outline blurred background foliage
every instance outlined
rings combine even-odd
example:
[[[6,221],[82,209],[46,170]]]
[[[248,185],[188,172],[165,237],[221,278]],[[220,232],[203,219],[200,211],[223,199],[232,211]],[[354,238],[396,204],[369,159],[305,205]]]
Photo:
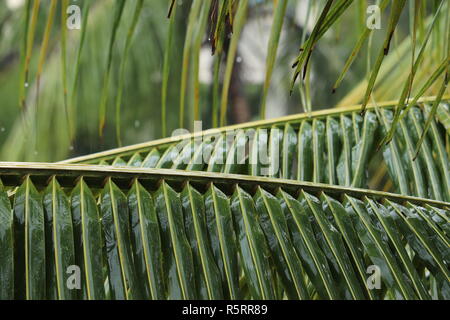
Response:
[[[203,130],[216,125],[228,52],[234,37],[238,37],[236,54],[232,60],[230,85],[224,93],[228,99],[226,123],[231,124],[260,119],[261,101],[267,67],[267,52],[274,44],[270,39],[276,6],[283,0],[249,0],[240,34],[236,30],[236,13],[244,0],[229,0],[232,22],[225,26],[222,55],[211,55],[214,27],[214,8],[220,8],[222,1],[212,1],[208,9],[203,1],[189,23],[191,8],[197,0],[175,0],[172,14],[173,26],[171,46],[168,52],[168,68],[163,67],[170,21],[167,17],[171,0],[143,0],[138,20],[134,20],[138,0],[74,0],[66,2],[81,7],[81,20],[87,27],[66,31],[66,57],[69,121],[65,110],[61,46],[62,31],[65,21],[61,17],[63,1],[59,1],[49,39],[38,91],[36,75],[51,5],[51,0],[40,1],[33,44],[31,49],[29,79],[23,84],[24,41],[26,37],[27,14],[36,0],[9,0],[0,2],[0,98],[2,110],[0,120],[0,160],[5,161],[53,161],[117,147],[119,143],[116,131],[116,100],[119,90],[123,92],[120,114],[120,140],[123,145],[138,143],[170,135],[180,124],[180,96],[185,99],[184,127],[192,131],[194,117],[203,120]],[[316,44],[308,66],[309,70],[304,82],[301,75],[290,96],[290,89],[294,71],[292,67],[302,44],[311,35],[327,0],[288,0],[280,33],[280,39],[267,96],[265,117],[269,118],[306,111],[361,103],[364,98],[369,77],[378,53],[385,40],[392,3],[381,14],[381,29],[373,31],[365,42],[341,84],[333,95],[332,89],[356,43],[366,29],[367,7],[380,1],[355,0]],[[445,0],[407,0],[391,42],[389,54],[384,58],[370,102],[398,99],[411,69],[412,52],[418,52],[435,13],[440,10],[422,61],[416,73],[410,96],[414,96],[434,72],[442,60],[448,58],[449,2]],[[186,89],[182,95],[180,85],[183,74],[183,55],[186,33],[191,27],[193,34],[188,61]],[[109,86],[104,87],[112,29],[122,1],[124,6],[117,28],[116,40],[113,44]],[[167,90],[166,133],[162,132],[161,95],[164,75],[168,78]],[[102,92],[107,93],[104,129],[99,132]],[[123,53],[133,21],[137,22],[127,58]],[[437,81],[423,94],[437,95],[441,81]],[[125,58],[123,88],[119,86],[121,64]],[[21,89],[26,93],[26,108],[20,108]],[[208,10],[203,30],[201,16],[202,10]],[[84,43],[78,64],[77,56],[83,35]],[[219,61],[218,78],[214,78],[215,61]],[[199,116],[193,113],[198,102]],[[71,135],[69,123],[74,125]],[[196,56],[195,44],[199,45]]]

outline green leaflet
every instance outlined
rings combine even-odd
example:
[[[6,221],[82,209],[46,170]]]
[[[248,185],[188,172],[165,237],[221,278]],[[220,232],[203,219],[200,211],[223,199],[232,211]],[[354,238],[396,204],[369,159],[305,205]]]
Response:
[[[352,133],[352,121],[348,116],[340,115],[340,136],[341,140],[342,150],[336,170],[337,170],[337,178],[340,185],[349,186],[351,185],[352,177],[352,147],[354,143],[354,137]]]
[[[156,168],[171,168],[174,164],[175,159],[177,158],[179,154],[183,149],[185,143],[181,143],[177,145],[172,145],[168,147],[164,153],[161,156],[155,167]]]
[[[136,271],[138,277],[141,281],[143,290],[144,298],[149,299],[165,299],[165,293],[162,254],[162,247],[158,221],[152,197],[142,186],[136,179],[131,189],[128,194],[128,205],[131,218],[131,233]]]
[[[169,298],[174,298],[193,299],[197,298],[196,292],[193,260],[193,256],[184,229],[184,225],[182,207],[179,195],[173,189],[163,182],[155,195],[155,201],[159,219],[162,228],[162,240],[167,244],[166,240],[170,242],[170,247],[166,248],[163,258],[168,263],[164,262],[164,270],[169,272],[168,281]]]
[[[362,118],[360,114],[356,113],[352,113],[352,123],[354,139],[354,143],[356,144],[360,142],[361,136],[362,127],[364,119]]]
[[[218,117],[219,111],[219,102],[220,96],[219,98],[220,92],[220,70],[222,57],[223,53],[220,49],[215,56],[214,59],[213,74],[213,78],[212,101],[212,106],[211,110],[212,116],[212,126],[213,128],[217,128],[219,126],[218,121],[219,121]],[[229,0],[224,0],[227,1]]]
[[[422,143],[419,154],[419,158],[424,164],[429,181],[429,194],[432,199],[441,200],[443,199],[440,178],[433,159],[432,154],[427,137],[426,136]],[[410,131],[412,131],[414,142],[416,144],[422,132],[423,126],[422,128],[423,119],[420,110],[416,108],[412,108],[408,117],[407,122],[409,125]]]
[[[131,157],[127,164],[127,166],[136,167],[141,167],[142,163],[142,159],[139,153],[137,152]]]
[[[266,100],[270,85],[273,70],[275,63],[277,51],[278,46],[281,33],[287,5],[288,0],[281,0],[274,3],[274,17],[272,26],[270,34],[270,38],[268,42],[268,52],[266,60],[266,71],[260,110],[260,118],[265,119]]]
[[[304,300],[309,298],[303,278],[303,268],[299,259],[295,251],[289,235],[288,226],[281,207],[277,199],[272,195],[263,189],[259,188],[255,196],[255,207],[259,213],[260,223],[268,241],[270,250],[271,250],[277,270],[289,299],[300,299]]]
[[[193,98],[193,114],[194,120],[202,120],[202,109],[200,103],[200,81],[199,76],[200,70],[200,51],[203,43],[202,43],[207,25],[210,12],[211,1],[204,1],[200,10],[199,15],[195,20],[196,26],[195,30],[195,34],[192,40],[192,67],[193,73],[192,77],[194,97]]]
[[[332,21],[337,19],[341,15],[335,9],[340,7],[339,3],[332,9],[337,15],[329,13],[332,6],[334,0],[327,0],[327,1],[312,31],[310,36],[307,40],[302,46],[299,54],[293,66],[295,69],[294,75],[290,85],[291,93],[296,80],[300,73],[302,66],[305,71],[309,61],[312,54],[313,48],[316,43],[325,32],[332,24]],[[341,0],[340,4],[344,3],[351,4],[352,1],[348,1],[344,2]]]
[[[44,197],[44,204],[46,220],[49,221],[49,229],[46,228],[46,239],[52,240],[46,243],[51,245],[45,249],[52,254],[47,254],[47,284],[54,282],[48,277],[52,274],[55,281],[54,287],[47,286],[47,298],[65,300],[71,300],[76,298],[76,291],[67,287],[67,283],[69,276],[70,266],[75,265],[75,258],[74,241],[71,209],[68,198],[62,190],[54,176],[52,180],[47,188]],[[56,290],[52,293],[50,290]]]
[[[235,138],[228,153],[223,171],[225,173],[233,173],[237,174],[238,173],[245,172],[243,168],[246,161],[246,156],[245,152],[246,152],[245,146],[248,140],[246,131],[240,130],[237,133]]]
[[[323,204],[324,211],[331,213],[337,227],[341,233],[349,250],[357,269],[360,279],[364,284],[367,296],[371,299],[377,299],[378,297],[375,291],[369,288],[366,281],[367,276],[366,272],[367,268],[364,258],[362,243],[359,240],[355,231],[351,220],[345,209],[341,203],[323,193],[321,197]]]
[[[365,247],[373,263],[379,267],[381,271],[381,277],[386,283],[387,288],[395,290],[396,298],[399,299],[416,299],[416,296],[410,286],[407,282],[394,256],[391,251],[387,240],[378,223],[373,222],[368,211],[362,202],[356,199],[346,196],[346,200],[352,207],[354,211],[352,212],[353,218],[356,212],[357,218],[352,220],[354,221],[359,220],[356,226],[357,233]],[[348,212],[351,210],[347,206]]]
[[[298,167],[297,172],[297,180],[304,181],[312,181],[313,165],[312,137],[312,128],[310,124],[306,121],[302,121],[298,134],[298,159],[297,163]]]
[[[211,31],[212,37],[212,55],[216,55],[216,49],[220,53],[223,40],[219,37],[222,35],[227,17],[227,12],[230,13],[230,8],[232,4],[230,0],[225,0],[221,2],[217,1],[217,4],[221,4],[215,8],[218,12],[218,16],[214,30]],[[233,17],[229,16],[230,24]]]
[[[408,105],[403,111],[399,117],[401,119],[409,114],[409,112],[411,108],[416,106],[419,99],[439,78],[446,70],[448,63],[448,58],[445,58],[438,66],[434,71],[431,76],[428,77],[425,83],[420,89],[414,97],[408,104]],[[442,85],[445,86],[445,78],[444,81]]]
[[[444,79],[437,94],[436,99],[433,104],[427,116],[422,133],[417,144],[415,153],[416,157],[429,129],[434,120],[435,115],[440,103],[444,94],[447,90],[449,79],[448,71],[448,67],[450,60],[450,56],[448,53],[447,56],[447,65],[446,72],[444,76]]]
[[[24,44],[23,48],[25,53],[24,58],[22,65],[21,76],[21,84],[19,96],[19,103],[21,108],[24,109],[26,108],[26,85],[29,80],[29,72],[32,55],[32,52],[34,45],[36,26],[39,14],[40,0],[35,0],[37,1],[33,1],[33,5],[31,10],[31,1],[27,3],[26,13],[25,32]]]
[[[350,67],[354,61],[361,49],[365,41],[372,33],[373,29],[369,28],[364,28],[364,30],[354,47],[343,68],[338,78],[333,86],[333,93],[339,87],[347,72]],[[382,13],[389,3],[389,0],[382,0],[379,6]],[[357,2],[361,7],[365,7],[363,2]],[[362,24],[365,22],[359,22]],[[361,20],[364,21],[364,19]],[[364,15],[364,11],[363,12]]]
[[[205,280],[207,287],[209,299],[223,299],[223,294],[220,273],[218,268],[215,262],[213,253],[210,245],[206,223],[205,208],[201,194],[199,193],[188,184],[188,191],[192,205],[197,207],[192,210],[192,215],[194,228],[199,248],[199,252],[202,264],[202,268],[205,275]],[[201,199],[202,203],[199,203]]]
[[[74,112],[75,106],[76,94],[78,91],[79,79],[81,63],[83,49],[87,32],[88,19],[91,5],[91,0],[84,1],[84,4],[81,12],[85,12],[81,29],[81,33],[80,40],[76,56],[75,63],[75,68],[71,95],[68,106],[67,111],[67,120],[70,132],[71,139],[73,138],[76,121],[76,113]],[[67,40],[62,40],[62,59],[64,64],[62,73],[63,79],[63,87],[65,87],[66,76],[65,74],[66,68],[65,61],[67,60],[65,50],[65,41]],[[61,13],[61,17],[62,21],[66,21],[64,15],[67,15],[66,9],[67,7],[63,3],[60,10],[64,10],[65,14]],[[62,32],[62,37],[66,37],[66,31]],[[62,23],[61,28],[65,28]]]
[[[327,168],[328,178],[328,184],[337,184],[336,169],[339,156],[339,125],[337,121],[331,117],[327,117],[326,122],[326,138],[327,152],[328,164]]]
[[[427,181],[423,175],[424,171],[424,167],[422,159],[414,159],[414,147],[412,138],[406,125],[404,119],[399,120],[399,124],[402,134],[400,137],[403,137],[406,151],[404,155],[405,161],[409,170],[407,171],[410,177],[409,180],[413,184],[412,188],[414,189],[417,196],[423,197],[427,196]]]
[[[226,135],[220,135],[218,138],[214,148],[214,150],[210,158],[209,157],[208,165],[206,171],[211,172],[221,172],[222,169],[225,162],[227,147],[227,140],[225,136]]]
[[[345,247],[343,240],[337,230],[327,218],[320,205],[320,202],[314,197],[302,191],[301,195],[303,204],[307,204],[319,226],[324,236],[324,238],[332,253],[337,263],[340,273],[344,278],[350,294],[353,299],[362,299],[364,296],[361,288],[357,280],[356,275],[350,262]]]
[[[77,296],[77,299],[88,299],[86,287],[87,282],[85,277],[87,273],[85,269],[84,256],[83,245],[82,210],[86,210],[87,206],[82,206],[83,200],[88,199],[88,197],[84,198],[81,197],[82,193],[81,192],[83,186],[83,191],[88,189],[92,196],[92,193],[82,181],[80,181],[73,191],[71,197],[72,224],[74,235],[75,264],[80,268],[81,278],[81,283],[78,292],[76,292]],[[97,206],[94,198],[94,205],[97,211]]]
[[[367,167],[367,163],[370,155],[373,150],[373,144],[377,127],[377,122],[376,115],[370,111],[365,114],[361,138],[356,140],[358,142],[353,151],[352,149],[352,164],[353,178],[351,186],[354,187],[363,187],[365,184],[365,171]]]
[[[183,210],[184,222],[184,227],[189,246],[192,251],[194,275],[195,286],[197,299],[202,300],[208,299],[209,295],[204,273],[202,271],[202,261],[195,231],[194,226],[192,210],[201,210],[202,205],[204,210],[204,206],[202,196],[198,193],[194,195],[190,187],[186,186],[183,190],[180,195],[181,202]],[[192,194],[193,198],[189,198]]]
[[[15,269],[16,274],[14,283],[15,295],[15,299],[40,300],[45,299],[46,295],[46,275],[44,221],[44,212],[42,206],[42,198],[34,186],[29,176],[28,176],[16,192],[14,203],[14,218],[15,242],[17,249],[15,256],[16,265]]]
[[[139,282],[137,281],[132,254],[130,232],[130,222],[126,198],[120,189],[109,178],[102,193],[101,205],[102,219],[103,227],[105,231],[105,241],[111,278],[109,280],[112,297],[116,299],[140,299],[142,295]]]
[[[276,126],[272,126],[270,130],[269,143],[269,166],[268,175],[271,177],[280,177],[282,160],[281,159],[280,154],[282,154],[283,132],[282,130]]]
[[[237,252],[237,240],[233,225],[233,219],[228,198],[217,188],[212,184],[205,196],[205,200],[206,218],[208,229],[213,247],[213,252],[222,276],[222,282],[227,284],[227,296],[231,299],[239,299],[241,295],[238,282],[239,280]]]
[[[52,188],[51,184],[47,189],[50,189],[50,200],[48,201],[45,199],[48,194],[44,195],[44,214],[45,224],[44,228],[45,238],[46,265],[46,299],[53,300],[57,300],[58,298],[57,287],[56,282],[55,253],[54,246],[53,223],[53,211],[51,207]]]
[[[202,1],[198,0],[193,1],[189,10],[189,14],[186,33],[185,40],[183,48],[183,54],[181,75],[180,96],[179,121],[179,127],[182,128],[184,127],[185,110],[185,104],[186,90],[188,79],[188,75],[190,58],[193,39],[195,26],[198,18]]]
[[[109,41],[107,58],[106,69],[104,75],[103,84],[99,108],[99,135],[102,136],[104,128],[106,121],[106,114],[110,80],[111,76],[111,71],[113,56],[113,50],[116,39],[117,31],[120,24],[121,19],[124,9],[125,4],[125,0],[120,0],[115,3],[115,12],[112,27],[111,33]]]
[[[14,299],[14,242],[13,219],[13,213],[9,199],[1,181],[0,182],[0,284],[1,282],[0,291],[0,300],[10,300]]]
[[[82,178],[71,193],[71,203],[73,227],[74,231],[76,263],[80,268],[82,272],[82,279],[83,297],[93,300],[105,299],[104,278],[102,270],[103,262],[103,247],[102,230],[96,201],[92,192]]]
[[[433,231],[433,233],[437,236],[435,240],[437,244],[441,244],[442,242],[442,247],[450,248],[450,242],[441,229],[436,223],[436,220],[432,218],[428,211],[421,207],[417,205],[411,203],[409,206],[410,207],[418,213],[426,223]],[[450,258],[450,250],[445,250],[449,253],[447,258]]]
[[[402,264],[405,268],[409,278],[411,280],[412,284],[415,289],[416,293],[420,299],[431,299],[425,288],[421,282],[420,277],[413,265],[401,241],[400,235],[397,233],[395,223],[389,212],[386,208],[382,206],[378,206],[373,200],[366,198],[364,200],[367,207],[371,209],[376,215],[386,233],[393,244],[396,252],[401,260]]]
[[[328,16],[327,16],[320,28],[318,36],[322,37],[333,24],[337,22],[339,18],[353,2],[353,0],[348,1],[344,0],[337,0],[335,4],[331,9]]]
[[[116,157],[118,158],[115,158],[111,165],[114,166],[127,166],[126,160],[125,162],[121,157]]]
[[[265,239],[263,231],[258,222],[258,217],[256,209],[251,196],[239,187],[237,187],[231,201],[231,209],[232,209],[237,231],[240,247],[241,260],[244,265],[244,270],[247,282],[249,286],[252,296],[256,299],[275,299],[275,294],[273,290],[273,275],[267,257],[270,255],[268,246]]]
[[[122,97],[123,89],[125,81],[125,70],[128,59],[129,52],[131,45],[134,33],[141,14],[144,0],[137,0],[132,20],[129,27],[126,39],[125,45],[121,59],[119,71],[118,91],[116,97],[116,113],[115,117],[116,123],[116,137],[117,143],[120,147],[122,145],[121,138],[121,120],[120,113]]]
[[[166,288],[166,295],[168,299],[182,299],[182,294],[177,272],[177,268],[173,252],[173,245],[171,240],[170,229],[167,212],[165,197],[163,188],[161,185],[154,195],[155,209],[158,217],[161,239],[161,243],[166,245],[162,246],[163,264],[163,271],[164,281]]]
[[[206,164],[208,163],[213,151],[214,143],[211,139],[206,139],[203,143],[199,144],[198,142],[193,142],[195,143],[194,148],[194,153],[192,157],[189,161],[185,170],[188,171],[203,171]]]
[[[193,141],[189,143],[181,150],[181,151],[178,156],[174,159],[172,167],[172,169],[177,169],[181,170],[185,169],[193,155],[195,150],[195,142]]]
[[[400,0],[393,2],[390,14],[389,22],[385,39],[382,47],[379,52],[371,73],[366,91],[362,105],[362,111],[364,112],[367,104],[369,100],[373,89],[384,58],[388,54],[391,41],[393,36],[402,11],[405,6],[406,0]]]
[[[31,9],[31,0],[27,0],[24,7],[25,15],[24,19],[23,38],[21,46],[21,54],[20,61],[21,59],[20,69],[21,67],[20,73],[19,84],[20,82],[19,91],[19,104],[20,108],[24,108],[26,101],[26,86],[28,74],[27,75],[28,66],[29,62],[27,62],[28,51],[29,33],[30,18],[32,10]],[[35,1],[32,5],[39,5],[41,1]],[[31,31],[34,32],[34,30]]]
[[[406,172],[405,167],[402,161],[398,138],[395,136],[391,142],[387,145],[383,147],[383,155],[388,167],[390,174],[393,178],[396,189],[402,194],[408,195],[411,193],[409,191],[408,180],[406,176]],[[390,130],[393,117],[391,111],[380,110],[379,119],[380,117],[383,128],[383,134],[387,135],[385,134]]]
[[[211,250],[216,264],[219,272],[221,283],[227,283],[227,279],[224,268],[224,262],[222,256],[221,245],[219,239],[219,235],[215,218],[215,206],[214,199],[212,195],[212,187],[206,194],[204,198],[205,206],[205,222],[207,229],[208,240],[211,245]]]
[[[252,140],[249,153],[249,174],[255,176],[265,175],[268,169],[267,166],[269,162],[268,155],[268,130],[264,129],[257,129]]]
[[[445,145],[435,122],[431,122],[430,125],[431,129],[429,134],[431,142],[431,147],[434,152],[437,156],[436,157],[437,166],[441,177],[442,177],[442,181],[443,197],[447,202],[450,201],[450,166],[449,157],[445,149]]]
[[[449,108],[447,104],[441,103],[438,108],[436,112],[436,115],[439,120],[440,123],[445,127],[447,135],[450,135],[450,117]]]
[[[292,216],[293,220],[290,225],[291,232],[298,232],[302,240],[300,243],[304,244],[303,250],[297,249],[299,254],[302,259],[302,263],[308,273],[309,278],[315,283],[316,288],[320,293],[321,299],[339,299],[340,297],[330,271],[326,257],[317,242],[307,213],[299,202],[285,192],[280,191],[278,198],[279,197],[284,205],[285,214],[290,213],[286,216]]]
[[[237,52],[238,44],[241,32],[242,31],[247,18],[248,4],[249,0],[241,0],[237,5],[237,10],[235,16],[233,27],[233,32],[226,57],[227,57],[225,72],[223,78],[223,86],[220,103],[220,124],[221,126],[225,125],[226,121],[226,115],[228,103],[228,98],[229,90],[233,68],[235,61],[235,57]],[[229,1],[230,6],[232,1]]]
[[[159,151],[155,148],[150,151],[142,162],[141,167],[148,168],[155,168],[160,159],[161,156]]]
[[[416,57],[415,55],[416,37],[416,32],[417,28],[416,25],[410,26],[413,30],[412,41],[412,47],[411,49],[412,53],[411,70],[409,74],[408,78],[405,82],[400,96],[398,104],[395,110],[394,120],[392,128],[382,141],[388,141],[392,139],[394,134],[393,130],[395,130],[398,121],[402,116],[401,112],[404,110],[404,114],[406,114],[411,106],[411,104],[405,107],[407,103],[407,99],[411,92],[415,76],[419,67],[423,60],[423,55],[426,51],[426,48],[431,35],[435,24],[438,20],[440,9],[443,7],[444,1],[441,1],[439,8],[435,11],[433,19],[422,42],[420,49]],[[414,24],[418,23],[417,22],[417,13],[420,9],[417,0],[415,4],[414,20]],[[414,100],[421,96],[425,92],[420,92],[414,99]],[[429,83],[430,78],[426,83]]]
[[[51,0],[44,33],[41,45],[39,59],[36,74],[36,103],[35,108],[38,109],[39,103],[40,85],[40,81],[44,64],[47,56],[47,52],[49,41],[50,36],[56,11],[57,0]]]
[[[317,182],[325,182],[324,168],[325,156],[324,157],[325,149],[325,126],[323,121],[318,120],[314,119],[312,125],[312,139],[313,161],[313,176],[312,181]]]
[[[282,149],[282,158],[281,177],[285,179],[295,179],[296,173],[294,170],[294,160],[296,151],[297,139],[297,135],[295,131],[291,125],[287,123],[284,129]]]
[[[421,217],[413,210],[395,203],[387,199],[385,203],[391,212],[391,216],[396,218],[396,224],[405,236],[409,246],[414,250],[415,256],[415,260],[428,269],[435,279],[440,279],[441,287],[439,293],[443,297],[450,297],[450,287],[448,284],[449,275],[448,268],[448,259],[444,257],[445,253],[441,246],[434,242],[429,229]]]
[[[189,184],[184,189],[182,195],[182,202],[185,218],[185,225],[193,252],[195,257],[194,264],[196,272],[197,287],[199,291],[199,297],[207,299],[223,299],[223,294],[219,270],[215,262],[211,247],[209,241],[207,232],[205,212],[205,206],[202,195]]]
[[[174,27],[176,19],[176,10],[177,6],[173,5],[176,3],[172,0],[169,11],[170,16],[167,17],[171,20],[169,22],[168,35],[165,42],[164,54],[162,72],[161,100],[161,114],[162,132],[162,136],[165,137],[166,135],[166,123],[167,125],[166,116],[167,102],[168,84],[170,72],[170,56],[172,49],[173,44]]]
[[[427,205],[425,206],[426,210],[423,212],[430,217],[429,218],[437,224],[439,225],[439,226],[443,231],[447,237],[450,235],[450,226],[449,221],[450,223],[449,217],[447,217],[445,211],[437,208]]]

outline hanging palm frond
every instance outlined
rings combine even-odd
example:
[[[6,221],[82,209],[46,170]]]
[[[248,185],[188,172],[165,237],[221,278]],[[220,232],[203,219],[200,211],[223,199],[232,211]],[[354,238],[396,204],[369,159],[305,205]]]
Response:
[[[151,168],[167,168],[200,171],[246,174],[254,176],[267,176],[356,187],[383,189],[387,188],[406,195],[414,195],[426,198],[450,201],[449,156],[445,130],[439,120],[434,121],[420,152],[418,159],[414,160],[415,148],[422,133],[427,114],[419,108],[413,108],[405,119],[401,120],[393,141],[376,152],[383,138],[390,129],[393,117],[395,102],[368,107],[368,112],[362,117],[359,113],[360,107],[339,108],[265,121],[233,126],[155,141],[65,161],[67,163],[84,163]],[[369,177],[377,180],[371,172],[384,167],[388,174],[388,178],[377,179],[383,181],[371,183]],[[438,107],[442,114],[448,112],[446,103]],[[425,99],[424,109],[429,110]]]
[[[238,299],[450,299],[449,278],[449,203],[360,189],[279,179],[158,169],[124,168],[33,163],[1,163],[0,177],[3,182],[0,198],[1,228],[0,249],[1,298],[56,299],[221,299],[225,298]],[[79,269],[79,283],[74,277]]]

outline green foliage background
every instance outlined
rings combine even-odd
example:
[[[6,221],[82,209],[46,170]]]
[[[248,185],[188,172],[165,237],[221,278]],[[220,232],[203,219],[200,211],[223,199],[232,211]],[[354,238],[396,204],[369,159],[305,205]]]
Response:
[[[116,147],[115,126],[115,101],[118,90],[119,67],[123,56],[123,50],[137,1],[131,0],[125,1],[124,12],[117,30],[117,40],[113,48],[112,70],[108,96],[106,125],[102,137],[98,132],[99,108],[108,53],[108,45],[117,2],[109,0],[84,1],[68,1],[81,7],[82,19],[86,18],[85,5],[90,4],[87,30],[67,30],[67,67],[68,95],[75,98],[74,109],[76,132],[74,140],[70,141],[63,99],[61,60],[61,22],[59,4],[50,38],[48,52],[43,69],[38,106],[36,106],[36,70],[51,1],[43,0],[40,7],[31,59],[26,111],[19,109],[19,98],[22,44],[24,36],[26,5],[11,9],[5,1],[0,3],[0,90],[2,113],[0,121],[0,156],[1,160],[54,161]],[[365,28],[366,6],[378,1],[355,1],[315,46],[311,61],[310,96],[302,100],[296,85],[291,97],[288,90],[294,72],[291,68],[300,47],[305,29],[295,17],[296,9],[303,2],[302,8],[308,8],[308,1],[289,0],[284,18],[282,35],[274,67],[275,71],[269,93],[275,100],[285,104],[285,113],[298,113],[304,110],[304,104],[313,106],[315,110],[325,107],[360,103],[363,99],[367,80],[379,49],[384,41],[388,24],[390,5],[382,15],[382,30],[376,30],[362,48],[337,92],[332,95],[331,90],[356,42]],[[126,65],[121,112],[122,143],[126,145],[150,140],[161,137],[161,88],[163,59],[169,24],[167,13],[170,1],[160,0],[144,0]],[[392,40],[390,52],[383,63],[373,95],[376,101],[397,99],[411,67],[411,45],[412,29],[417,31],[416,53],[419,48],[430,20],[441,1],[420,1],[423,8],[415,25],[412,21],[414,14],[414,1],[408,1]],[[180,83],[183,50],[191,1],[176,1],[175,26],[171,51],[166,123],[168,135],[178,126]],[[253,83],[245,81],[246,58],[233,70],[232,81],[239,84],[239,93],[234,93],[230,88],[228,106],[228,124],[242,121],[236,114],[244,111],[229,112],[236,104],[236,96],[242,100],[250,115],[245,120],[259,119],[259,115],[263,82]],[[412,95],[420,88],[446,54],[449,6],[444,4],[424,58],[416,75]],[[264,56],[257,41],[271,32],[264,28],[264,21],[271,20],[277,1],[264,1],[254,0],[249,2],[244,28],[253,23],[259,26],[249,31],[259,31],[249,37],[241,37],[237,55],[245,47],[257,56]],[[200,83],[200,101],[204,128],[212,126],[213,83]],[[185,124],[192,130],[194,89],[193,70],[192,66],[189,70]],[[72,92],[77,52],[82,32],[87,32],[80,63],[79,84],[76,92]],[[310,24],[316,22],[326,1],[311,1]],[[208,30],[205,30],[201,48],[209,48],[211,44]],[[440,87],[438,80],[425,94],[435,95]],[[308,28],[305,39],[312,33]],[[220,67],[225,70],[225,59]],[[208,18],[208,29],[212,25]],[[261,67],[265,69],[263,57]]]

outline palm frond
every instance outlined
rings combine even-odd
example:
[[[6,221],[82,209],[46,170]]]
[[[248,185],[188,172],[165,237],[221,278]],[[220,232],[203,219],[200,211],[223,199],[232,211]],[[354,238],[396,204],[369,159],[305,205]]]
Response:
[[[401,120],[400,129],[395,130],[394,141],[382,147],[381,152],[376,150],[383,138],[391,128],[396,102],[369,106],[364,117],[359,114],[360,106],[333,109],[275,119],[244,124],[205,131],[112,150],[84,157],[63,161],[67,163],[84,163],[97,164],[101,161],[105,164],[161,168],[183,169],[201,171],[260,175],[357,187],[368,187],[382,190],[389,181],[394,185],[393,191],[408,195],[414,195],[434,199],[449,201],[448,156],[445,128],[437,119],[432,121],[434,131],[427,135],[418,160],[414,161],[414,149],[423,131],[428,113],[417,107],[413,108],[406,119]],[[372,185],[370,179],[379,168],[387,168],[388,175],[381,184]],[[443,102],[440,109],[448,108]],[[423,100],[423,105],[428,106],[427,100]],[[142,161],[136,162],[137,157]]]
[[[400,299],[448,299],[450,294],[448,263],[449,203],[368,190],[280,179],[161,169],[126,168],[32,163],[0,163],[0,178],[4,184],[0,193],[1,232],[0,245],[2,257],[0,264],[3,284],[0,293],[2,299],[20,298],[43,299],[50,297],[61,299],[162,299],[166,298],[189,299],[231,298],[250,299],[383,299],[391,296]],[[70,273],[62,272],[76,264],[81,270],[81,294],[77,295],[65,286]],[[368,269],[376,266],[381,283],[376,289],[370,284]]]

